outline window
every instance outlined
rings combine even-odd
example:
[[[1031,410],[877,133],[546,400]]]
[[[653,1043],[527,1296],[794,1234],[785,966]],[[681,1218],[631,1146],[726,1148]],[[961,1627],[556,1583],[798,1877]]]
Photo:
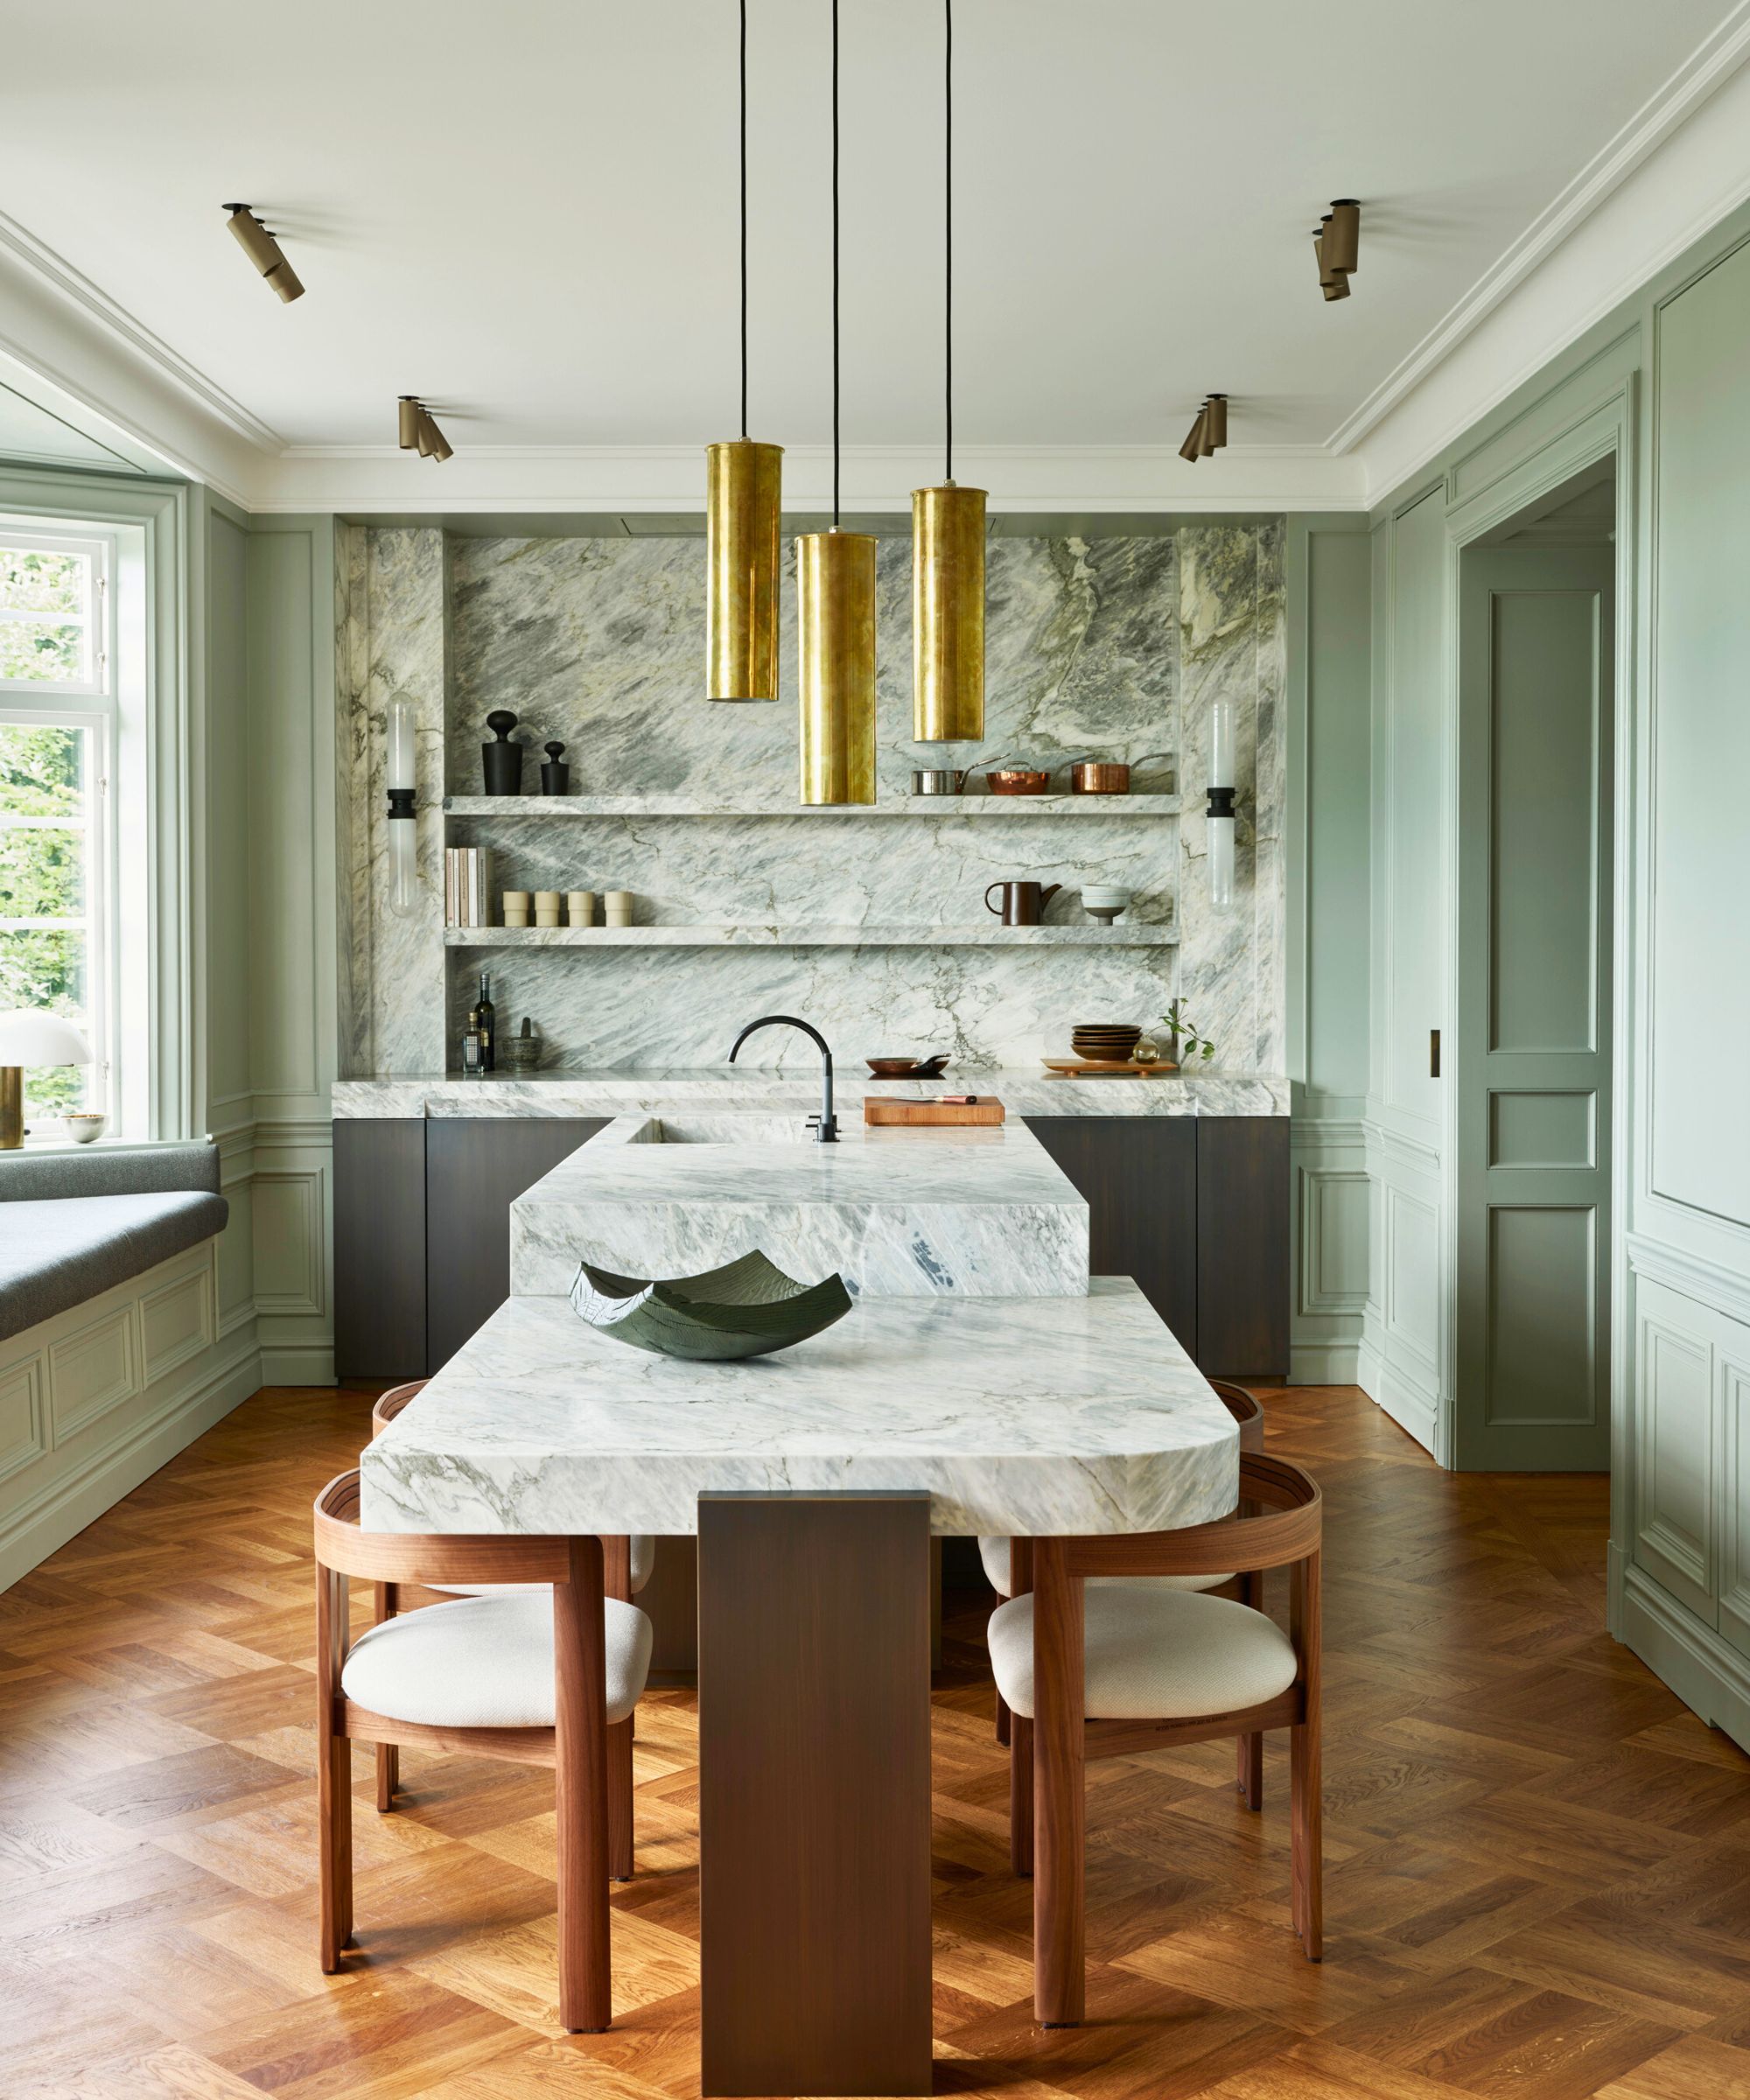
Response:
[[[114,1114],[111,1083],[114,1000],[109,934],[114,921],[110,876],[115,859],[109,783],[116,731],[108,628],[109,546],[102,540],[20,532],[0,521],[0,1008],[27,1007],[60,1013],[80,1028],[93,1051],[89,1067],[48,1067],[25,1073],[26,1113],[40,1124],[84,1106]]]

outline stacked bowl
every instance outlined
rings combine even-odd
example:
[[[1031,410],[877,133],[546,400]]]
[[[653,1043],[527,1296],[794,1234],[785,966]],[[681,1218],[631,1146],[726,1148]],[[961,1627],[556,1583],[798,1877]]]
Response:
[[[1141,1033],[1139,1026],[1125,1024],[1077,1024],[1073,1031],[1072,1046],[1075,1056],[1089,1062],[1124,1063],[1130,1061]]]

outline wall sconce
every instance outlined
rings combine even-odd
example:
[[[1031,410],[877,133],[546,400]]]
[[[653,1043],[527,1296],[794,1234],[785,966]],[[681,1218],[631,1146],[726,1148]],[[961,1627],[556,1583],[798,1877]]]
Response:
[[[1235,757],[1236,727],[1234,704],[1227,699],[1215,702],[1211,710],[1207,820],[1208,895],[1211,906],[1224,910],[1233,905],[1235,885]]]
[[[250,259],[283,302],[289,303],[302,296],[304,289],[273,236],[246,204],[230,203],[220,207],[231,214],[228,225]]]
[[[452,449],[428,411],[416,396],[400,396],[398,400],[398,443],[401,449],[409,450],[416,449],[422,458],[436,458],[440,463],[452,457]]]
[[[1349,276],[1358,270],[1360,206],[1356,199],[1334,200],[1313,235],[1320,285],[1326,302],[1350,297]]]
[[[388,800],[388,842],[390,880],[389,909],[399,918],[411,917],[418,904],[416,813],[416,809],[417,714],[415,701],[406,693],[398,693],[390,698],[386,715],[387,744],[385,780]]]

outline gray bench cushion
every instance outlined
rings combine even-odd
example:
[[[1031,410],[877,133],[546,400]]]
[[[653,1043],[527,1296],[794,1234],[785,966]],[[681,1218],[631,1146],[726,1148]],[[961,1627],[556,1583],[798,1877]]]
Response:
[[[106,1145],[89,1150],[0,1154],[0,1203],[112,1195],[203,1192],[218,1194],[220,1185],[217,1146],[205,1142],[127,1148]]]
[[[217,1194],[185,1188],[170,1193],[85,1195],[0,1202],[0,1339],[7,1338],[96,1296],[221,1231],[228,1219],[228,1202]]]

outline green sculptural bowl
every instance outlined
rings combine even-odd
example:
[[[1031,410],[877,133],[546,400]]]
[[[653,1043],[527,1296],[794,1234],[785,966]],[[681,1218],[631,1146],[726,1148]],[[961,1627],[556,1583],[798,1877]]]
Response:
[[[634,1347],[690,1361],[726,1361],[773,1353],[809,1338],[844,1317],[851,1309],[851,1297],[836,1272],[814,1285],[803,1285],[785,1274],[757,1250],[719,1267],[688,1278],[658,1280],[627,1278],[584,1262],[570,1294],[573,1308],[598,1332]]]

